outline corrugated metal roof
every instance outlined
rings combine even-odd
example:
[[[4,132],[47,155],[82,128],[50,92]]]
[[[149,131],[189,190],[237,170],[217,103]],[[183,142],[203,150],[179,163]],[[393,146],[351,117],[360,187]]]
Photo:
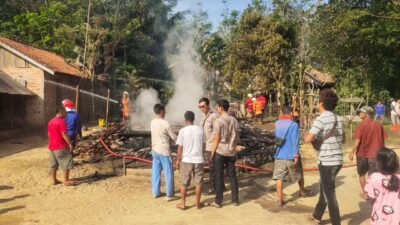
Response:
[[[77,76],[82,76],[82,72],[76,67],[72,65],[65,61],[64,57],[63,57],[52,52],[41,49],[25,44],[15,41],[4,36],[0,36],[0,45],[6,45],[3,47],[9,47],[10,51],[17,51],[13,53],[19,53],[23,55],[29,61],[34,64],[39,64],[44,67],[48,68],[47,72],[55,72]]]
[[[11,77],[1,70],[0,71],[0,93],[8,94],[13,95],[35,95],[35,94],[16,81],[11,78]]]
[[[334,85],[336,82],[333,77],[329,74],[327,73],[323,73],[315,69],[311,68],[306,70],[305,71],[305,82],[310,83],[314,83],[320,86],[329,85]]]

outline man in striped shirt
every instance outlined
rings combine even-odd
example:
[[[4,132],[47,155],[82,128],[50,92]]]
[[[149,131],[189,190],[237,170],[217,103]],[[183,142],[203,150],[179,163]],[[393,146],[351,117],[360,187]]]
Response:
[[[320,149],[316,149],[318,157],[318,166],[320,174],[320,194],[318,203],[313,214],[309,216],[309,220],[319,224],[327,206],[329,211],[330,218],[332,225],[341,225],[340,214],[335,191],[335,179],[343,164],[343,160],[342,143],[344,142],[343,119],[335,114],[333,112],[337,105],[338,99],[337,95],[331,89],[325,89],[320,92],[318,106],[318,110],[320,114],[315,120],[311,129],[304,137],[304,142],[309,143],[318,138],[322,138],[323,141]]]

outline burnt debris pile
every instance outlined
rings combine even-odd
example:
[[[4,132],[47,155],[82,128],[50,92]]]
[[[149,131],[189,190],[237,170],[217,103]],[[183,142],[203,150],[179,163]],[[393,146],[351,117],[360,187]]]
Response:
[[[245,158],[248,160],[252,161],[256,160],[264,163],[269,162],[273,160],[273,156],[276,151],[275,140],[275,136],[272,132],[259,129],[255,128],[244,120],[239,120],[240,130],[240,138],[238,144],[242,149],[237,154],[238,158]]]
[[[122,125],[118,125],[106,131],[98,131],[86,136],[80,140],[73,152],[75,162],[80,163],[94,163],[103,160],[115,157],[128,156],[132,156],[151,160],[150,148],[151,144],[151,136],[149,131],[132,131],[127,127]],[[114,155],[104,147],[100,140],[100,138],[111,151],[119,156]]]
[[[78,164],[87,163],[95,163],[104,160],[116,158],[121,158],[125,156],[134,157],[151,160],[151,135],[149,131],[134,131],[123,125],[117,125],[106,131],[98,131],[86,136],[79,141],[78,144],[73,151],[74,159]],[[263,162],[256,164],[260,164],[272,161],[273,155],[275,151],[274,135],[270,132],[254,128],[245,121],[240,121],[240,138],[238,144],[238,158],[247,161],[254,161]],[[170,149],[172,149],[172,156],[175,161],[176,155],[176,145]],[[107,148],[103,146],[101,139]],[[249,164],[255,165],[253,162]]]

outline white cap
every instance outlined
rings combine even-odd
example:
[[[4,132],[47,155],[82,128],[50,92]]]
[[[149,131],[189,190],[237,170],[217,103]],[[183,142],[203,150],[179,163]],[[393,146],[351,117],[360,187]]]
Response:
[[[252,94],[248,94],[248,97],[251,98],[254,96]]]
[[[252,101],[256,101],[256,98],[252,98]]]

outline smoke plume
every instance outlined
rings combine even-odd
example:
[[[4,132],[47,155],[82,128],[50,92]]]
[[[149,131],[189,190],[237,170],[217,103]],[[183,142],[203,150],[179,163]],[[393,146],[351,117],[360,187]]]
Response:
[[[201,114],[198,108],[198,100],[204,95],[204,71],[201,67],[198,61],[198,57],[194,47],[194,38],[197,33],[195,30],[187,29],[181,29],[180,32],[176,29],[172,29],[169,33],[166,41],[164,45],[164,49],[169,67],[171,71],[174,85],[174,93],[171,99],[169,99],[166,109],[167,114],[166,119],[172,124],[184,124],[184,113],[189,110],[196,113],[195,123],[199,123]],[[133,102],[133,114],[131,118],[131,124],[133,129],[141,128],[148,129],[152,118],[154,117],[153,109],[153,105],[160,102],[157,91],[151,88],[147,90],[142,90],[138,96]]]
[[[140,92],[133,102],[132,106],[133,110],[132,117],[131,115],[130,122],[131,128],[138,130],[148,130],[150,127],[150,122],[154,116],[153,107],[155,104],[160,103],[160,101],[158,97],[158,93],[155,89],[151,88],[149,89],[145,89],[140,91]]]
[[[174,93],[171,99],[170,99],[166,108],[167,112],[166,118],[172,123],[182,123],[184,119],[183,118],[184,113],[189,110],[196,112],[196,121],[199,121],[200,112],[198,109],[198,101],[204,93],[203,87],[204,85],[204,78],[203,71],[200,65],[196,60],[198,59],[194,46],[194,39],[195,33],[192,29],[184,33],[181,37],[176,31],[171,31],[165,46],[176,46],[170,42],[174,42],[179,41],[178,46],[178,50],[173,54],[168,57],[171,68],[174,84]]]

